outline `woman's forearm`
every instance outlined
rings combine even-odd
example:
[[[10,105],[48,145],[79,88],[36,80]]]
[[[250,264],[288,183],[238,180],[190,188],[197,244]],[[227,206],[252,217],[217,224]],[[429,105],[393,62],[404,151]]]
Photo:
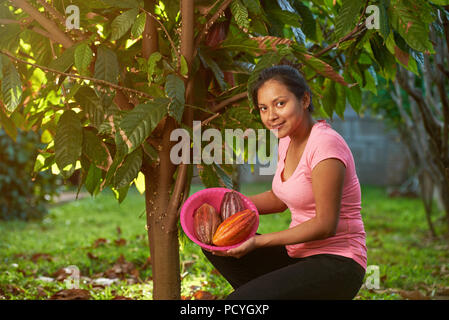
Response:
[[[264,247],[282,245],[289,245],[324,239],[334,235],[335,233],[331,225],[323,221],[318,220],[316,217],[308,220],[292,228],[291,228],[277,232],[269,233],[256,236],[256,247]]]
[[[260,214],[264,214],[277,213],[285,211],[288,207],[278,198],[274,194],[271,190],[255,195],[249,196],[248,197],[255,205],[259,213]]]

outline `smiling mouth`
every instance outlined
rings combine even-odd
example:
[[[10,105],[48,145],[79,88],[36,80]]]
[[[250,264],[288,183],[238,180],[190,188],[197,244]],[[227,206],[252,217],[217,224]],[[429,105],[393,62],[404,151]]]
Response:
[[[272,126],[271,129],[274,129],[272,130],[276,129],[280,129],[283,125],[285,122],[282,122],[282,123]]]

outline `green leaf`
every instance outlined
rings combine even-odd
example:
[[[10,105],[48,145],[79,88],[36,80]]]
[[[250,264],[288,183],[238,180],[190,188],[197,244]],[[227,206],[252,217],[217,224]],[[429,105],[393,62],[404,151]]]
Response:
[[[49,68],[54,69],[61,72],[65,72],[70,69],[73,65],[75,61],[74,55],[77,47],[78,46],[74,45],[69,48],[68,48],[58,57],[50,62],[49,67]]]
[[[313,40],[317,41],[317,21],[314,17],[310,9],[300,1],[294,1],[292,4],[301,17],[302,20],[301,25],[301,29],[307,37]]]
[[[71,110],[67,110],[62,115],[59,120],[54,141],[55,145],[55,161],[60,171],[65,178],[69,177],[75,169],[76,161],[80,158],[82,150],[83,135],[81,122],[76,113]],[[69,165],[73,166],[67,171],[63,170]]]
[[[335,38],[339,39],[343,37],[351,31],[355,26],[357,19],[359,18],[360,12],[365,2],[358,0],[344,0],[336,18],[335,29]]]
[[[143,33],[146,21],[146,15],[143,13],[142,13],[138,15],[133,25],[131,30],[131,34],[133,38],[138,38]]]
[[[14,65],[7,58],[3,57],[3,69],[2,76],[3,74],[2,83],[2,91],[3,101],[5,105],[7,110],[12,113],[20,103],[22,95],[22,86],[20,76]]]
[[[5,113],[3,108],[0,104],[0,122],[1,126],[8,136],[9,136],[14,140],[12,141],[16,141],[17,136],[18,132],[16,127],[14,123],[10,117]],[[1,56],[0,59],[1,61]]]
[[[108,8],[112,7],[125,8],[138,8],[139,6],[139,2],[136,0],[98,0],[103,3],[103,7],[99,7],[102,8]]]
[[[154,74],[155,74],[157,67],[157,62],[161,60],[162,58],[162,56],[160,52],[153,52],[148,59],[147,66],[147,68],[148,78],[150,82],[154,80],[152,80]]]
[[[338,83],[335,83],[336,95],[337,93],[335,100],[335,111],[339,117],[343,120],[344,120],[344,113],[346,106],[346,93],[345,88],[348,88],[343,86]]]
[[[180,71],[181,75],[186,76],[187,76],[189,71],[188,69],[188,65],[186,60],[184,56],[182,55],[181,54],[181,59],[180,63],[181,69]]]
[[[105,114],[101,103],[99,98],[94,90],[89,87],[83,86],[76,91],[75,97],[76,101],[80,104],[81,109],[86,113],[91,125],[99,129],[105,118]]]
[[[88,68],[91,62],[93,57],[93,53],[88,44],[84,43],[82,43],[76,47],[74,55],[74,60],[75,66],[79,72],[79,73],[84,75],[89,73],[88,72]]]
[[[337,92],[335,86],[335,82],[330,80],[331,79],[325,79],[324,83],[325,89],[323,93],[323,97],[322,101],[324,110],[328,114],[331,119],[335,108],[335,104],[337,96]]]
[[[162,119],[166,116],[169,99],[159,98],[153,101],[138,105],[132,110],[121,120],[116,139],[120,139],[123,144],[123,150],[118,150],[126,154],[131,152],[141,145],[156,127]],[[121,142],[116,144],[121,145]]]
[[[108,149],[102,140],[91,130],[87,130],[83,130],[84,135],[83,142],[83,154],[94,164],[99,168],[108,171],[109,168],[112,162],[112,158]]]
[[[434,53],[434,50],[429,38],[429,25],[434,19],[431,12],[431,6],[426,2],[421,1],[399,0],[391,0],[390,5],[388,9],[389,19],[393,28],[400,34],[411,48],[421,52],[429,51],[430,53]]]
[[[434,4],[443,6],[445,5],[449,5],[449,0],[430,0],[430,2],[434,3]]]
[[[238,26],[248,29],[249,27],[248,11],[246,7],[242,4],[240,0],[235,0],[233,1],[232,1],[230,6],[231,12]]]
[[[220,67],[214,59],[210,56],[208,52],[201,51],[199,54],[200,54],[200,58],[206,68],[209,68],[213,73],[216,80],[219,85],[221,90],[224,91],[228,88],[228,84],[227,83],[224,79],[224,74]]]
[[[126,11],[118,16],[112,21],[111,28],[111,41],[117,40],[124,36],[134,23],[136,20],[138,13],[138,8],[134,8],[127,11]]]
[[[107,81],[116,84],[118,83],[119,67],[117,57],[114,51],[103,45],[98,47],[97,54],[97,59],[95,65],[95,72],[94,77],[98,79]]]
[[[92,163],[89,168],[85,182],[85,186],[87,190],[92,196],[97,195],[100,190],[101,181],[102,175],[102,170],[98,168]]]
[[[219,187],[221,187],[220,180],[212,165],[202,164],[198,164],[197,166],[199,175],[202,182],[206,188]]]
[[[137,177],[142,165],[142,158],[143,154],[141,148],[137,148],[137,149],[127,155],[122,163],[117,169],[116,173],[114,177],[114,188],[119,189],[123,188],[127,186]]]
[[[276,9],[274,10],[270,10],[270,15],[276,19],[277,20],[281,22],[285,25],[289,25],[290,26],[299,28],[301,27],[300,18],[298,15],[293,12],[290,12],[286,10]]]
[[[181,123],[184,109],[185,99],[185,88],[183,80],[174,74],[168,74],[165,85],[165,93],[171,99],[168,109],[168,114],[174,118],[178,123]]]
[[[360,109],[362,105],[362,93],[360,88],[358,85],[351,88],[345,88],[347,97],[349,102],[354,110],[358,113],[359,113]]]

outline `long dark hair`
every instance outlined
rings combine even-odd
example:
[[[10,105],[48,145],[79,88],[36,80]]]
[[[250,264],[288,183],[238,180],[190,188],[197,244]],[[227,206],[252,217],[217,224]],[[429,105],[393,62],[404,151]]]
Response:
[[[298,70],[293,67],[289,65],[276,65],[262,70],[259,75],[257,79],[251,88],[251,98],[254,105],[257,106],[258,102],[257,95],[260,88],[266,81],[270,80],[274,80],[278,81],[283,84],[287,87],[289,91],[293,93],[300,102],[305,92],[309,92],[310,96],[310,103],[308,107],[309,112],[311,113],[315,110],[312,101],[312,94],[310,89],[307,83],[304,78]]]

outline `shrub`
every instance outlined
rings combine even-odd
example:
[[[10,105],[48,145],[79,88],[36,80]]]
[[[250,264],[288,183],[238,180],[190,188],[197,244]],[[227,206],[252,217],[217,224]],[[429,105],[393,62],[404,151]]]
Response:
[[[47,212],[47,208],[45,204],[48,203],[59,190],[61,184],[60,179],[48,170],[37,173],[33,171],[34,165],[39,148],[45,147],[40,143],[40,139],[39,135],[32,131],[27,132],[19,130],[15,142],[7,135],[3,129],[0,129],[0,220],[6,220],[19,219],[24,220],[41,219]]]

